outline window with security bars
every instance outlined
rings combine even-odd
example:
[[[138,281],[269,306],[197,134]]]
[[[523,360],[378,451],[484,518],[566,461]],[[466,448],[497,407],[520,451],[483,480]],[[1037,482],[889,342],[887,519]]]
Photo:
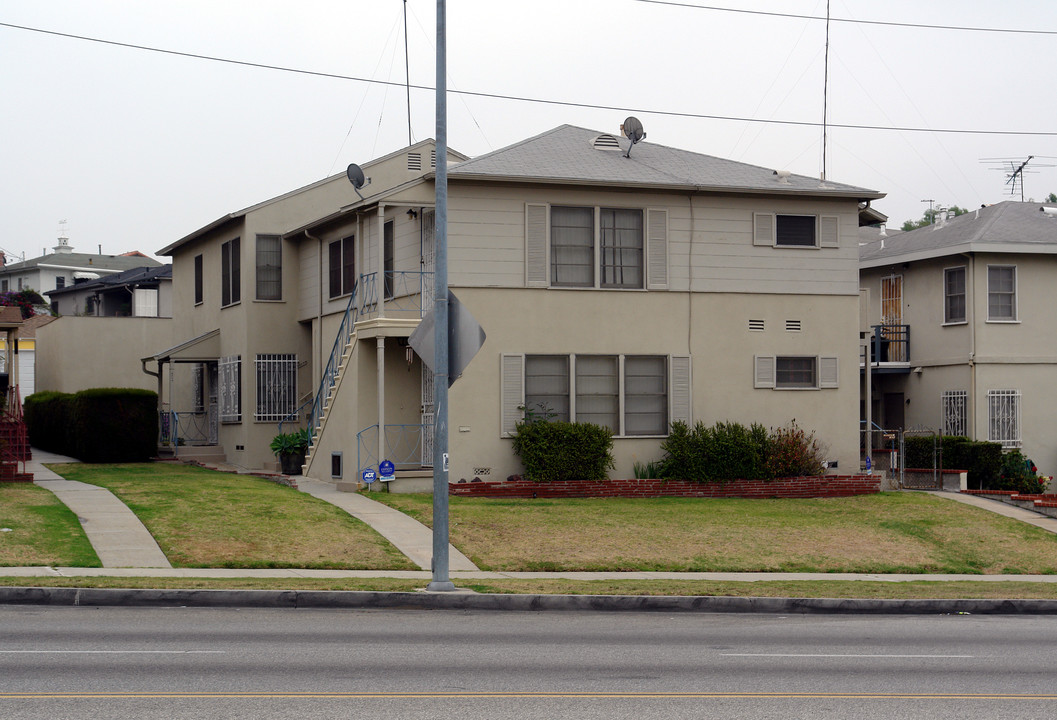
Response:
[[[1021,394],[1019,390],[989,390],[988,395],[988,441],[998,442],[1005,448],[1017,448],[1021,446],[1020,402]]]
[[[258,300],[282,300],[282,256],[281,237],[277,235],[256,235],[256,291]]]
[[[942,395],[942,411],[944,435],[953,436],[967,436],[967,391],[961,390],[959,391],[945,391]]]
[[[205,397],[204,366],[202,363],[195,363],[192,368],[192,410],[197,413],[204,412],[205,408]]]
[[[297,408],[297,359],[295,354],[257,354],[256,359],[256,407],[254,419],[258,421],[281,421],[295,412]]]
[[[219,413],[221,422],[241,422],[241,355],[221,357],[218,361]]]

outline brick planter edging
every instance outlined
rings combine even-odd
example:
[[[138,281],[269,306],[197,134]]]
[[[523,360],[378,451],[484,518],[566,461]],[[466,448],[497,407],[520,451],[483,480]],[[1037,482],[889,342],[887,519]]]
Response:
[[[880,477],[871,475],[826,475],[775,479],[770,481],[756,480],[738,480],[704,483],[680,480],[634,479],[595,481],[568,481],[549,483],[536,483],[520,478],[497,482],[449,483],[449,495],[470,497],[513,498],[553,498],[614,497],[637,498],[672,497],[752,498],[817,498],[842,497],[878,493],[880,489]]]

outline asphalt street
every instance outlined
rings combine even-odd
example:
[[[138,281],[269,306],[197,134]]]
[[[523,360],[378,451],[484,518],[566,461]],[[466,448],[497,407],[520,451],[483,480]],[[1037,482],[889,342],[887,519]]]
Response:
[[[0,716],[17,720],[64,717],[121,718],[339,718],[471,717],[476,718],[698,718],[705,717],[918,718],[1051,718],[1057,697],[1053,676],[1057,651],[1057,617],[742,615],[572,612],[564,613],[378,610],[308,610],[177,608],[54,608],[0,606]]]

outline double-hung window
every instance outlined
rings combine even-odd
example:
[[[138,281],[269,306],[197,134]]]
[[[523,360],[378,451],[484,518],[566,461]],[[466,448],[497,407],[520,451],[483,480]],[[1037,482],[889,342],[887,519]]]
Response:
[[[352,293],[355,288],[355,264],[354,253],[355,239],[353,235],[330,243],[328,247],[329,297],[334,298]]]
[[[966,267],[945,268],[944,273],[944,323],[962,323],[966,321]]]
[[[221,244],[221,264],[222,306],[228,306],[239,302],[241,297],[240,242],[239,237]]]
[[[1016,266],[1002,266],[990,265],[988,269],[988,321],[1011,322],[1017,320],[1016,274]]]
[[[753,245],[793,248],[835,248],[840,246],[839,227],[839,217],[829,215],[766,213],[753,213]]]
[[[550,261],[551,285],[555,287],[595,287],[594,267],[594,209],[587,207],[567,207],[553,206],[551,210],[551,257]]]
[[[660,208],[646,209],[526,204],[526,286],[531,287],[628,289],[668,290],[668,211]]]
[[[258,421],[282,421],[295,412],[297,396],[297,359],[295,354],[257,354],[256,359],[256,409],[254,419]]]
[[[617,436],[665,436],[672,421],[690,422],[690,357],[682,356],[595,355],[502,355],[502,374],[503,434],[510,434],[523,416],[526,421],[553,420],[591,423],[608,428]]]
[[[279,235],[256,235],[256,296],[258,300],[282,300],[282,241]]]

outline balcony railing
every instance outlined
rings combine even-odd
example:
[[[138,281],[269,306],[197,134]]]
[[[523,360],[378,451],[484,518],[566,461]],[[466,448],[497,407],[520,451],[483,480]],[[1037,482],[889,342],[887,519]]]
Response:
[[[908,366],[911,360],[910,349],[910,326],[903,324],[882,324],[872,326],[873,333],[870,339],[869,350],[869,360],[872,367],[899,367]]]
[[[433,273],[414,271],[386,271],[382,283],[378,281],[379,273],[371,273],[360,276],[361,301],[360,306],[361,319],[378,317],[380,290],[385,292],[385,316],[395,318],[422,318],[432,304],[433,296]]]

